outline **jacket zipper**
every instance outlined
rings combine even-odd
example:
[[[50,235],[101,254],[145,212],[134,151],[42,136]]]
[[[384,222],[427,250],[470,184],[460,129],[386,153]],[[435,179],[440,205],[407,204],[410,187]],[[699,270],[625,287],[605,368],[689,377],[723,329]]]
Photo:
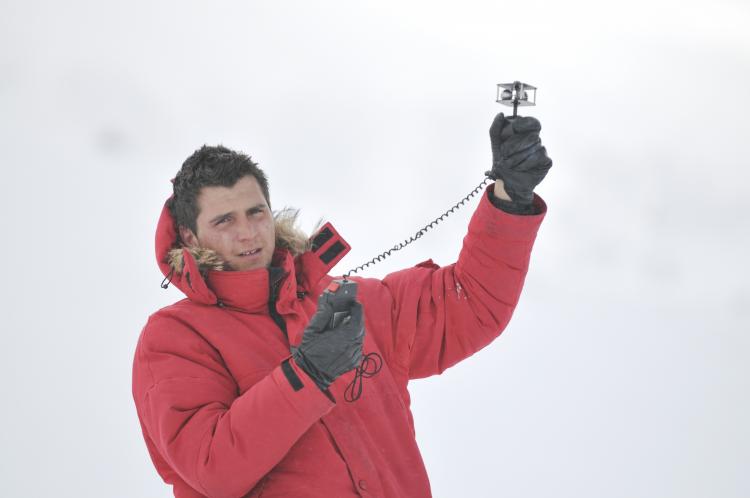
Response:
[[[280,328],[289,343],[289,341],[286,324],[284,319],[278,312],[276,308],[276,302],[278,297],[280,284],[280,280],[271,286],[271,290],[269,304],[269,313],[271,317],[278,327]]]

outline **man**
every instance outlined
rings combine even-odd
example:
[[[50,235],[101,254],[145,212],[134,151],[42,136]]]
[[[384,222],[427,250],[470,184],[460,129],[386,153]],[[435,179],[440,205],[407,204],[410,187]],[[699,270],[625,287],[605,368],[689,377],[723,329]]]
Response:
[[[292,227],[290,216],[273,218],[266,175],[246,156],[222,147],[203,147],[186,160],[174,181],[174,193],[162,211],[156,234],[157,260],[165,276],[188,297],[151,315],[141,334],[134,358],[133,395],[146,444],[156,469],[177,497],[430,497],[429,481],[415,440],[407,383],[411,379],[437,374],[487,345],[505,328],[518,301],[536,234],[547,207],[533,191],[552,165],[539,138],[540,123],[531,117],[510,120],[499,114],[490,128],[495,183],[487,189],[474,213],[457,263],[441,268],[430,260],[380,279],[350,278],[357,285],[356,301],[349,300],[342,319],[335,320],[332,299],[341,290],[327,273],[345,255],[348,246],[329,223],[308,241]]]

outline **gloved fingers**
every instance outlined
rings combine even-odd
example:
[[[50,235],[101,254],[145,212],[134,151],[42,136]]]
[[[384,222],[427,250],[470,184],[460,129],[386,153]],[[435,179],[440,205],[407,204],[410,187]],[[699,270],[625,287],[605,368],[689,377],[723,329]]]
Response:
[[[538,133],[527,133],[529,134],[517,135],[513,135],[506,141],[502,145],[500,149],[501,156],[503,159],[508,158],[516,154],[541,144],[541,140]]]
[[[333,357],[326,359],[335,378],[359,366],[362,356],[361,347],[351,347],[342,349]]]
[[[519,165],[526,163],[527,159],[534,155],[538,151],[541,146],[537,145],[524,150],[502,160],[501,163],[501,168],[505,170],[519,171]]]
[[[502,132],[508,121],[505,117],[502,112],[497,114],[492,123],[489,132],[491,139],[500,138]]]
[[[349,370],[351,370],[355,366],[352,361],[352,352],[343,348],[334,356],[327,359],[334,377],[337,377]]]
[[[363,309],[362,304],[355,300],[350,309],[350,317],[351,319],[348,326],[354,333],[354,338],[359,339],[364,338],[364,313]]]
[[[541,129],[541,124],[536,118],[529,116],[524,117],[518,117],[512,121],[512,129],[515,134],[521,134],[534,132],[538,133]]]
[[[540,147],[539,149],[535,150],[515,166],[513,170],[517,172],[542,173],[546,176],[546,172],[552,166],[552,160],[547,155],[545,147]]]
[[[548,170],[552,165],[552,161],[547,154],[546,148],[540,144],[530,148],[522,153],[516,154],[502,161],[503,167],[511,168],[516,171],[525,171],[533,169],[543,169]]]
[[[539,169],[544,171],[545,176],[546,172],[552,167],[553,162],[552,160],[547,154],[546,148],[543,147],[542,150],[544,157],[540,162]]]
[[[333,308],[330,302],[322,296],[318,301],[318,307],[316,312],[310,320],[305,330],[311,330],[317,333],[323,332],[327,328],[333,317]]]

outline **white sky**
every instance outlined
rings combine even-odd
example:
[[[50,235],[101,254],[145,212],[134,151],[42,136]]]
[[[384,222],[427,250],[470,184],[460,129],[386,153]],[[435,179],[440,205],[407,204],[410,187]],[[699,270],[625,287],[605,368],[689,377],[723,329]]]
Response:
[[[519,79],[538,86],[538,106],[529,111],[543,123],[542,137],[555,164],[538,190],[550,207],[538,237],[524,293],[512,323],[497,342],[442,376],[410,384],[416,427],[435,497],[750,497],[750,272],[745,255],[750,244],[747,147],[750,75],[750,5],[743,1],[519,2],[264,2],[63,2],[0,1],[0,195],[2,255],[7,264],[1,294],[3,325],[0,477],[4,496],[171,497],[153,469],[140,434],[130,390],[132,352],[147,314],[182,297],[177,290],[162,291],[153,253],[153,230],[172,178],[184,159],[200,145],[221,143],[251,154],[270,175],[273,205],[303,208],[302,226],[309,231],[320,216],[332,221],[354,248],[336,269],[342,273],[411,234],[478,184],[491,159],[487,131],[496,111],[494,84]],[[429,258],[446,265],[457,255],[474,202],[415,245],[365,274],[377,277]]]

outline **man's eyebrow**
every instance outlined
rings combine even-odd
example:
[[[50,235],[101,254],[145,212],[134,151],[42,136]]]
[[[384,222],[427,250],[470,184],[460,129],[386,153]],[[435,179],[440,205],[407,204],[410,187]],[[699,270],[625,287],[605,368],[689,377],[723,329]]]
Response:
[[[263,209],[267,206],[266,205],[265,203],[258,203],[258,204],[247,209],[249,210],[246,211],[254,211],[258,210]]]
[[[211,224],[213,224],[223,218],[231,215],[231,211],[230,213],[227,213],[221,214],[215,217],[208,222]]]
[[[213,224],[217,222],[223,218],[231,215],[233,213],[229,212],[228,213],[224,213],[216,216],[209,221],[210,224]],[[264,209],[266,208],[266,204],[264,203],[259,203],[247,209],[246,212],[247,212]]]

